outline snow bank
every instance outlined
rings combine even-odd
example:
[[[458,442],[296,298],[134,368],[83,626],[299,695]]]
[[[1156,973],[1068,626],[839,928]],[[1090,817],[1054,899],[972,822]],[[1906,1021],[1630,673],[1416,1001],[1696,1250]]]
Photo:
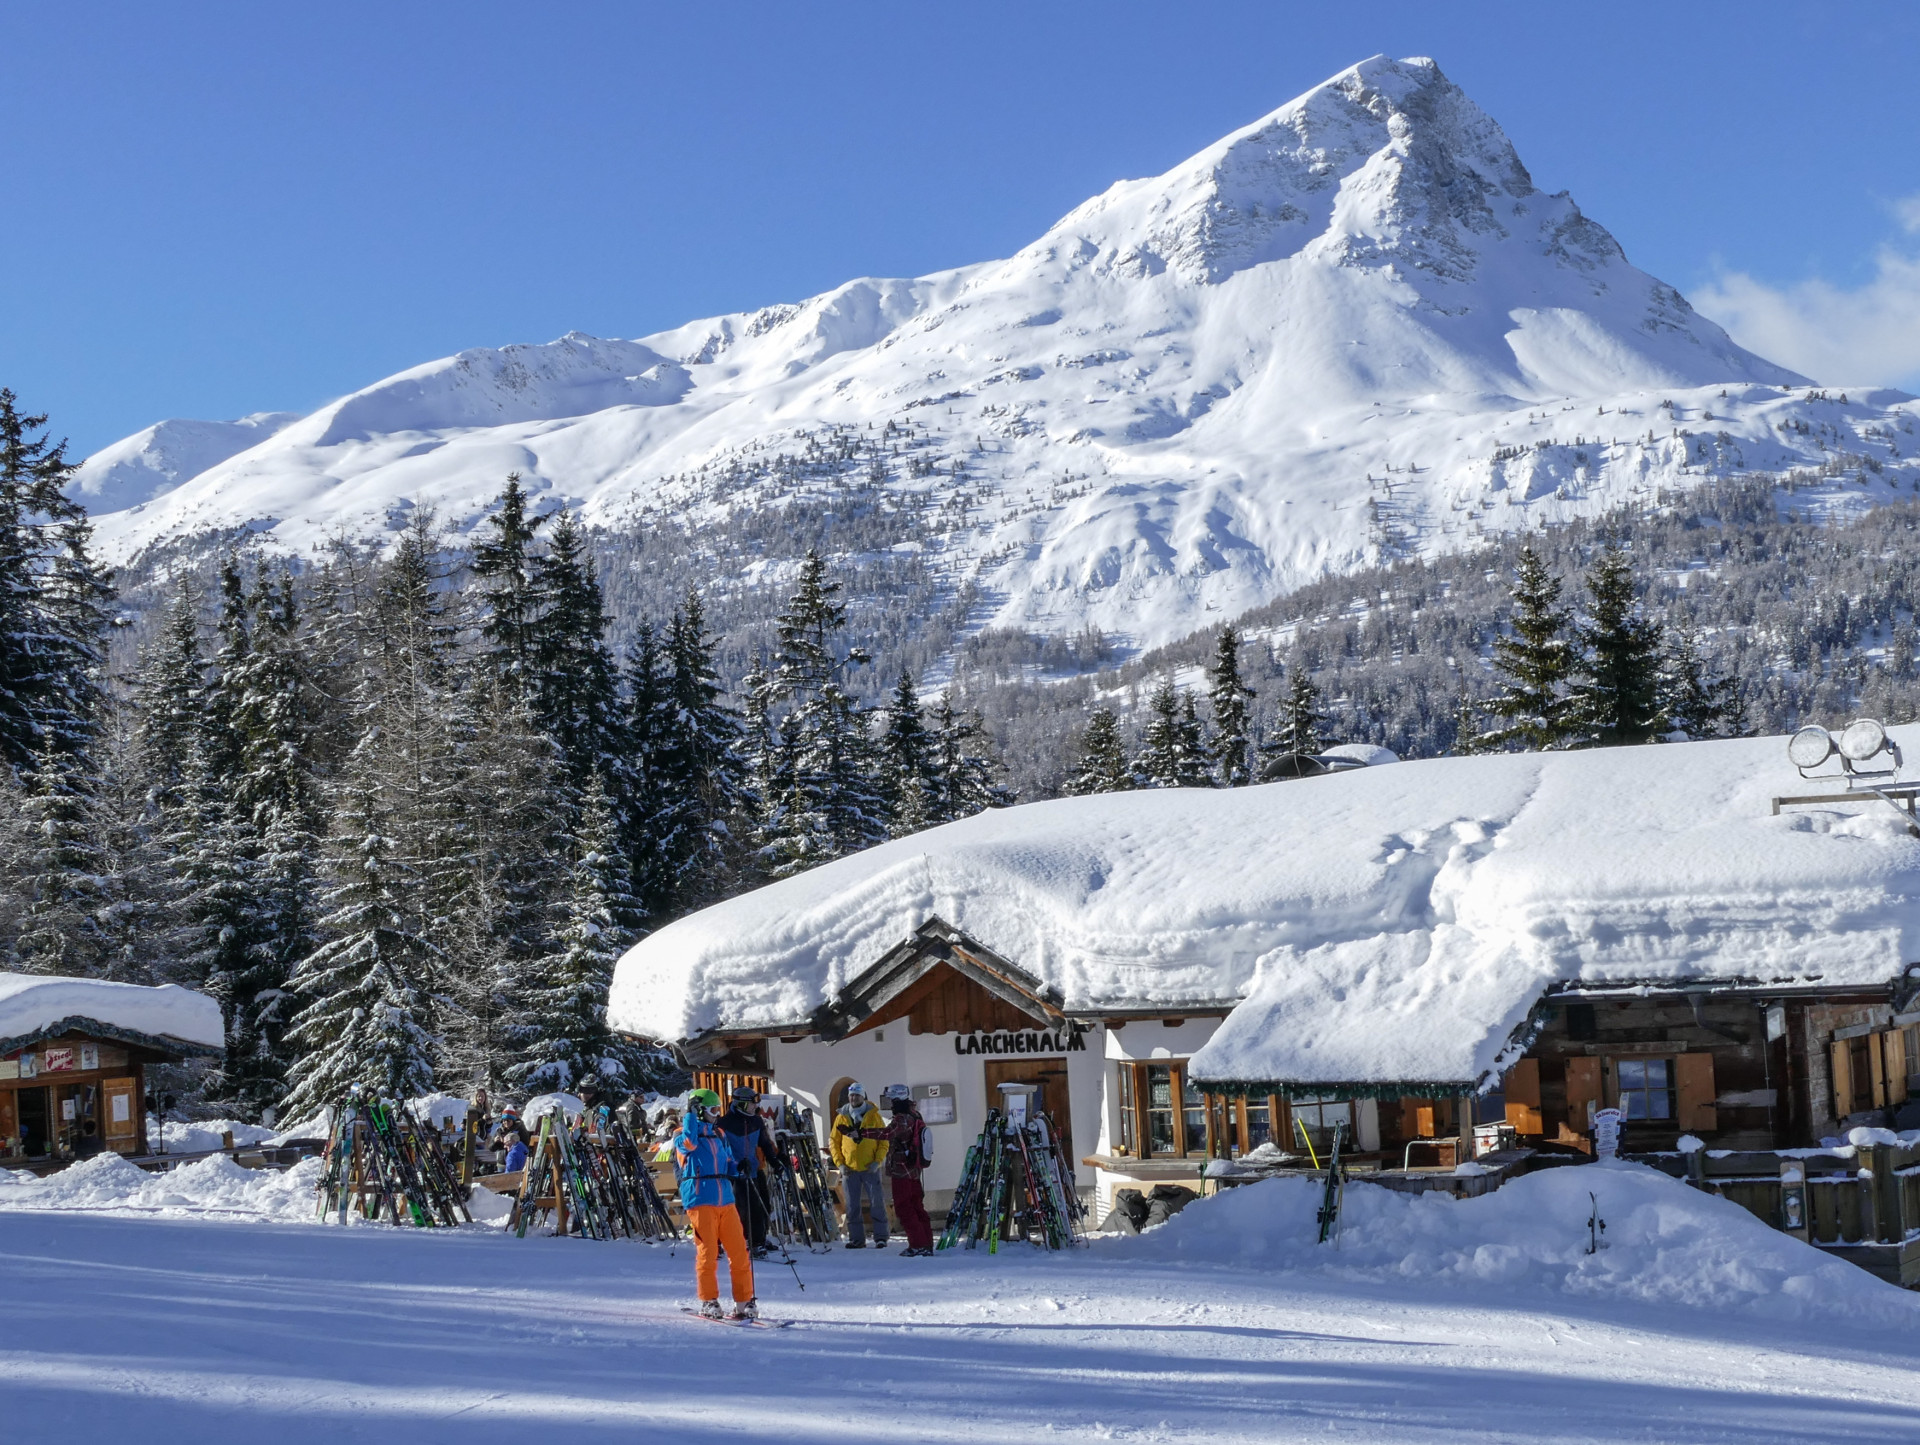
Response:
[[[286,1171],[244,1168],[223,1154],[204,1158],[163,1173],[148,1173],[117,1154],[102,1154],[40,1179],[27,1172],[0,1170],[0,1209],[118,1211],[252,1215],[261,1218],[312,1221],[315,1213],[315,1191],[322,1166],[320,1159],[308,1159]]]
[[[275,1129],[234,1120],[220,1119],[205,1121],[168,1121],[164,1127],[164,1136],[156,1120],[149,1114],[147,1124],[149,1139],[164,1138],[164,1152],[178,1154],[220,1149],[224,1147],[223,1135],[230,1132],[234,1145],[252,1145],[264,1143],[277,1137]]]
[[[154,987],[76,978],[0,973],[0,1041],[28,1039],[69,1019],[88,1020],[112,1029],[214,1049],[224,1048],[224,1028],[218,1004],[207,996],[172,984]]]
[[[1240,1269],[1304,1271],[1383,1284],[1528,1289],[1832,1324],[1920,1330],[1920,1298],[1767,1226],[1740,1206],[1695,1190],[1650,1168],[1624,1164],[1559,1168],[1521,1177],[1493,1193],[1464,1201],[1440,1194],[1408,1195],[1357,1182],[1344,1192],[1341,1233],[1335,1248],[1316,1243],[1320,1186],[1307,1180],[1279,1179],[1237,1188],[1198,1202],[1138,1238],[1098,1238],[1094,1248],[1114,1263],[1141,1258],[1225,1265]],[[1597,1201],[1607,1247],[1588,1255],[1589,1219]]]
[[[577,1096],[563,1092],[552,1092],[531,1097],[520,1111],[522,1122],[530,1128],[537,1125],[540,1119],[550,1113],[563,1112],[565,1120],[577,1118],[587,1109],[584,1101]]]
[[[1240,1004],[1193,1063],[1205,1080],[1473,1083],[1489,1070],[1530,1007],[1550,984],[1734,979],[1884,987],[1905,966],[1920,919],[1920,846],[1891,807],[1874,802],[1771,816],[1772,795],[1806,791],[1777,737],[1584,752],[1424,760],[1231,791],[1166,790],[1053,801],[987,813],[866,851],[681,919],[641,941],[619,962],[609,999],[610,1023],[643,1036],[679,1040],[716,1028],[799,1027],[845,983],[936,916],[1053,986],[1070,1010]],[[1891,730],[1908,751],[1920,748],[1920,725]]]

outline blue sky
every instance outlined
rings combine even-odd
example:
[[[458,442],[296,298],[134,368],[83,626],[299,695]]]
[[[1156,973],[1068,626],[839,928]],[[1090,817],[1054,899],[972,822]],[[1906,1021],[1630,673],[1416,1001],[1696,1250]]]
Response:
[[[1507,129],[1540,185],[1570,190],[1642,267],[1679,285],[1747,343],[1824,380],[1920,381],[1920,5],[1904,4],[1313,5],[619,5],[103,4],[10,7],[1,52],[0,377],[85,452],[160,418],[309,408],[391,372],[467,346],[546,340],[571,329],[631,337],[707,314],[803,297],[859,274],[912,274],[1007,254],[1117,177],[1153,174],[1370,53],[1429,54]]]

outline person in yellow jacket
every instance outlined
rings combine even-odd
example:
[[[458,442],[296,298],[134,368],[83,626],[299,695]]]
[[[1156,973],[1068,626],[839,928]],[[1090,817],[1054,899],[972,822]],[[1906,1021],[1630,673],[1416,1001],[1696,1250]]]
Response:
[[[878,1108],[868,1100],[864,1087],[857,1082],[850,1085],[830,1132],[829,1151],[832,1162],[842,1170],[848,1233],[847,1248],[866,1248],[866,1229],[862,1204],[872,1213],[876,1248],[888,1245],[889,1226],[882,1186],[882,1167],[888,1151],[886,1122]]]

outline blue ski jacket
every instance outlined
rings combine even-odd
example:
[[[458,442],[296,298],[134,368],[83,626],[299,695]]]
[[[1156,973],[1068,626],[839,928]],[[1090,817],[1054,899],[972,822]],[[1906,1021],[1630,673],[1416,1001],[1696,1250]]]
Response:
[[[703,1206],[731,1205],[735,1202],[734,1181],[737,1170],[737,1160],[727,1135],[710,1123],[697,1119],[690,1111],[674,1139],[673,1150],[676,1175],[682,1206],[687,1209]]]

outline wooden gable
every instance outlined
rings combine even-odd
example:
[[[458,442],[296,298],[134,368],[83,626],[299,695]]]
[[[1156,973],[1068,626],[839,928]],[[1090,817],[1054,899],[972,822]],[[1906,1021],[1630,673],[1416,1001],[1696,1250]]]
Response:
[[[817,1030],[823,1038],[841,1038],[905,1018],[912,1034],[1051,1027],[1065,1020],[1058,995],[1041,981],[934,918],[901,945],[848,984],[818,1019]]]
[[[1043,1010],[1020,1008],[944,962],[938,962],[909,987],[850,1031],[856,1034],[905,1018],[911,1035],[1030,1029],[1038,1022],[1049,1023],[1057,1021]]]

